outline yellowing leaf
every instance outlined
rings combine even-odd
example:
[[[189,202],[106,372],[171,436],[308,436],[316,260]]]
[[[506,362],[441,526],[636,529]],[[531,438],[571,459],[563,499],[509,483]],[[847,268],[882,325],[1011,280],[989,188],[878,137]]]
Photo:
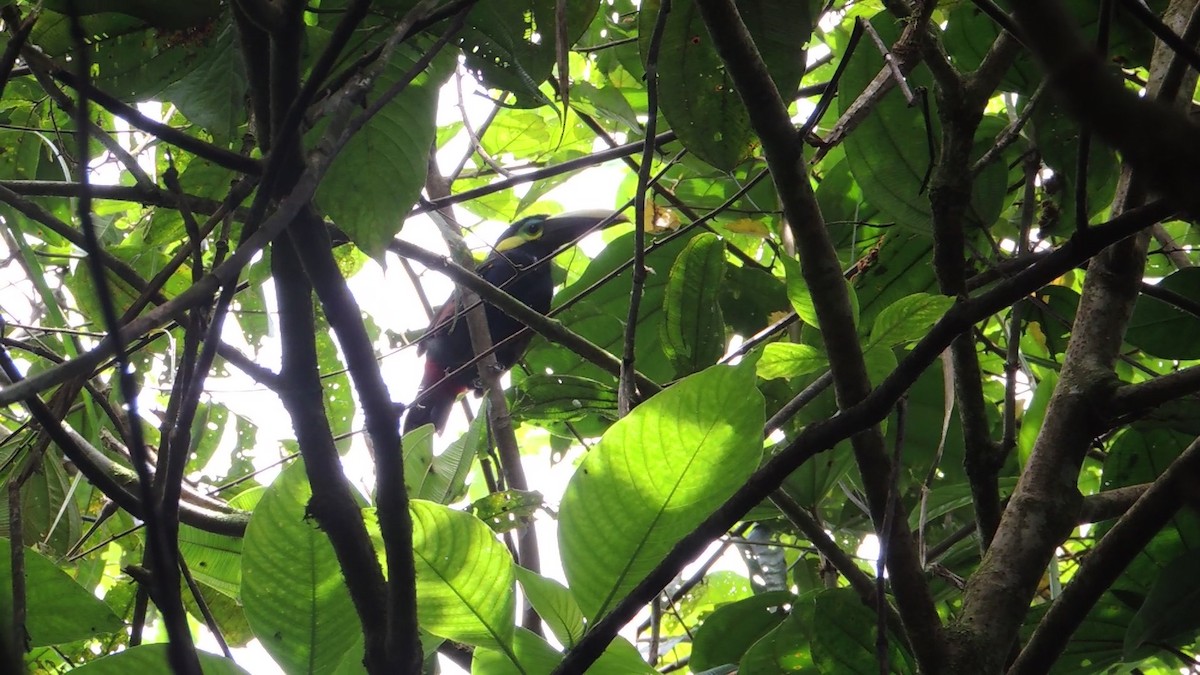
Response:
[[[764,221],[747,218],[742,218],[729,223],[722,224],[722,228],[732,233],[741,234],[766,238],[770,233]]]

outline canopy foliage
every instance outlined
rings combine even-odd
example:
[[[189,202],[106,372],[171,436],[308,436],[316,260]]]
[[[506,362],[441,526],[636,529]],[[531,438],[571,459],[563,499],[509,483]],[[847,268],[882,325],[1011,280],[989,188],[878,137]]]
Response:
[[[0,484],[0,588],[5,672],[251,672],[256,664],[195,651],[194,631],[236,649],[257,640],[286,673],[434,672],[450,659],[475,673],[1024,673],[1173,672],[1198,666],[1200,400],[1199,129],[1190,121],[1200,59],[1200,4],[1194,0],[825,1],[813,0],[245,0],[162,3],[135,0],[0,0],[0,321]],[[513,374],[442,437],[420,428],[401,440],[397,415],[413,398],[419,327],[445,293],[444,275],[501,304],[505,294],[468,273],[502,223],[576,208],[571,196],[627,213],[631,221],[555,258],[554,322],[526,317],[538,336]]]

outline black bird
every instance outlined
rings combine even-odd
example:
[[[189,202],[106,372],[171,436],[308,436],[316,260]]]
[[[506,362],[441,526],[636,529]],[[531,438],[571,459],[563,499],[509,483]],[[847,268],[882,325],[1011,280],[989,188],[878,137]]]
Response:
[[[475,269],[477,274],[544,315],[550,308],[554,285],[548,259],[560,248],[572,243],[607,220],[609,224],[626,220],[610,212],[576,212],[557,216],[536,215],[520,219],[504,231],[495,244],[490,255]],[[456,398],[477,380],[477,371],[475,367],[461,368],[475,358],[466,321],[459,313],[462,308],[456,293],[437,313],[417,350],[427,354],[424,372],[419,391],[419,402],[409,408],[404,425],[405,433],[431,422],[438,432],[442,431]],[[500,344],[525,326],[492,305],[485,304],[487,322],[493,343]],[[494,353],[497,361],[506,371],[521,357],[531,338],[531,334],[502,344]]]

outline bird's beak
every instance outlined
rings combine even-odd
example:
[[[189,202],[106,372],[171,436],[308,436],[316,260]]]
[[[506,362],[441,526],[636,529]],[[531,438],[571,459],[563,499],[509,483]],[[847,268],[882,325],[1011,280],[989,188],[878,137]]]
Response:
[[[546,219],[542,225],[544,240],[550,243],[556,248],[567,245],[576,241],[593,231],[606,228],[617,223],[628,222],[628,218],[620,213],[607,210],[587,210],[566,213]]]

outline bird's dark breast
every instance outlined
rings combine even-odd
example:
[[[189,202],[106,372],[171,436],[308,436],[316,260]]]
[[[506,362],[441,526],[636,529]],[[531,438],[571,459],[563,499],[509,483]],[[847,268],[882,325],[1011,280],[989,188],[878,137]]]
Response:
[[[492,260],[480,273],[487,281],[501,288],[510,295],[520,299],[533,309],[543,314],[549,311],[553,289],[553,283],[547,269],[518,271],[512,264],[505,260]],[[452,372],[470,361],[474,357],[469,330],[464,316],[453,321],[444,335],[428,343],[429,358],[448,372]],[[525,326],[494,306],[485,304],[486,314],[493,344],[500,344]],[[495,351],[497,361],[506,369],[512,366],[523,352],[532,336],[531,334],[503,344]],[[472,368],[466,370],[454,379],[466,386],[477,378],[476,371]]]

